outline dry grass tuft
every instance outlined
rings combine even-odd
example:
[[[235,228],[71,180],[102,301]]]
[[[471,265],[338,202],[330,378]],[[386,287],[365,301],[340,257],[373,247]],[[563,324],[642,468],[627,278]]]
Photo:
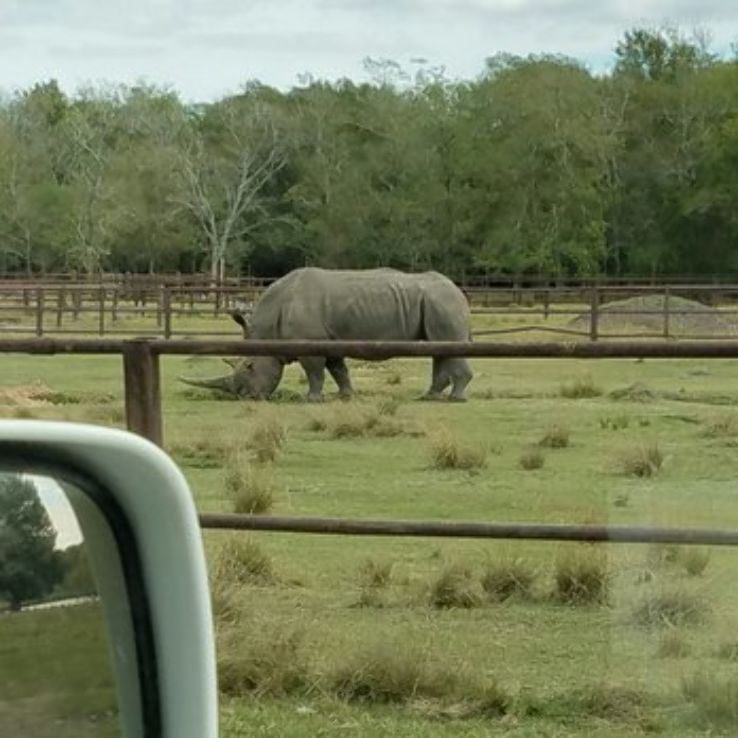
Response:
[[[170,453],[181,465],[199,468],[221,468],[228,457],[232,454],[233,442],[225,440],[217,435],[210,434],[181,443],[175,443],[168,449]]]
[[[633,619],[636,624],[646,627],[678,627],[699,625],[705,621],[709,612],[709,606],[702,597],[682,589],[671,589],[648,594],[634,612]]]
[[[255,465],[243,459],[239,456],[235,456],[229,461],[224,474],[224,485],[226,493],[232,502],[234,512],[241,514],[263,514],[272,509],[277,492],[277,486],[274,480],[271,468],[260,465]]]
[[[702,435],[709,438],[717,438],[734,437],[738,436],[738,416],[732,415],[724,415],[712,418],[707,421],[702,431]]]
[[[661,636],[658,645],[656,655],[660,658],[668,658],[677,659],[687,657],[691,652],[690,646],[684,635],[678,629],[672,628]]]
[[[386,560],[379,561],[369,558],[359,567],[358,574],[358,578],[361,585],[366,587],[377,588],[385,587],[390,583],[391,579],[394,562]]]
[[[663,464],[663,454],[656,443],[646,446],[638,446],[621,452],[617,457],[615,463],[616,469],[622,474],[642,478],[646,478],[654,476],[660,472]]]
[[[480,585],[469,568],[460,564],[448,564],[441,572],[435,580],[430,583],[429,604],[433,607],[441,609],[454,608],[470,609],[481,605],[483,601],[482,591]]]
[[[538,447],[530,447],[522,452],[518,462],[521,468],[527,470],[534,470],[542,468],[545,462],[545,456]]]
[[[709,549],[705,548],[694,548],[690,547],[681,550],[679,556],[679,562],[684,568],[686,573],[690,576],[699,576],[703,574],[710,560],[711,554]]]
[[[584,688],[576,693],[575,697],[579,711],[584,714],[594,717],[614,721],[622,721],[631,720],[638,717],[642,711],[645,700],[643,694],[637,690],[619,685],[603,684],[595,684]]]
[[[505,601],[513,597],[530,598],[537,573],[527,562],[519,558],[508,558],[496,562],[488,561],[481,578],[481,585],[486,595],[495,602]]]
[[[386,379],[386,383],[389,385],[394,386],[400,385],[402,382],[402,376],[399,372],[395,371],[389,374]]]
[[[602,389],[595,385],[594,381],[591,376],[585,376],[560,385],[560,396],[569,399],[582,399],[598,397],[603,394]]]
[[[727,640],[722,641],[718,646],[716,650],[716,656],[721,659],[733,662],[738,661],[738,640],[734,637]]]
[[[213,579],[223,585],[239,585],[272,584],[277,581],[271,557],[255,542],[249,538],[239,539],[233,538],[224,544],[215,559]]]
[[[234,585],[214,578],[210,585],[211,601],[213,616],[217,626],[235,624],[238,620],[240,616],[240,611],[237,605],[236,600],[237,589]]]
[[[727,728],[733,732],[738,721],[738,679],[737,675],[723,676],[699,674],[682,679],[682,691],[685,698],[693,704],[702,720],[710,725]]]
[[[260,463],[272,462],[276,460],[286,440],[286,428],[280,419],[272,413],[263,413],[260,417],[256,418],[249,438],[248,445],[255,455],[256,460]]]
[[[380,401],[377,405],[377,411],[380,416],[389,416],[394,417],[399,409],[400,404],[398,400],[394,398],[387,398]]]
[[[487,456],[487,451],[484,447],[466,445],[452,435],[448,429],[442,428],[432,433],[430,437],[430,451],[434,468],[442,469],[477,470],[486,466]]]
[[[612,416],[602,416],[599,420],[600,427],[603,429],[618,430],[623,430],[629,427],[631,419],[627,414],[620,414]]]
[[[228,655],[221,658],[218,663],[218,680],[220,692],[231,697],[242,697],[249,694],[258,697],[282,697],[309,692],[314,684],[309,672],[302,634],[298,631],[281,631],[273,626],[259,624],[250,629],[250,638],[244,638],[241,633],[231,633],[218,652]]]
[[[611,578],[608,558],[605,551],[596,546],[585,544],[575,548],[569,547],[564,549],[556,559],[554,572],[555,596],[559,601],[571,605],[606,604],[609,597]]]
[[[539,445],[547,448],[558,449],[569,447],[570,431],[566,426],[556,424],[547,429],[544,435],[539,442]]]

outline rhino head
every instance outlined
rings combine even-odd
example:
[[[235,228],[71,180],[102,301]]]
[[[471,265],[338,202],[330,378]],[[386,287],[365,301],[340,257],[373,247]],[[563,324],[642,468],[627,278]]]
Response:
[[[281,381],[284,365],[279,358],[267,356],[246,358],[236,363],[231,374],[215,377],[202,379],[179,377],[180,381],[196,387],[218,390],[242,398],[265,399],[272,395]]]

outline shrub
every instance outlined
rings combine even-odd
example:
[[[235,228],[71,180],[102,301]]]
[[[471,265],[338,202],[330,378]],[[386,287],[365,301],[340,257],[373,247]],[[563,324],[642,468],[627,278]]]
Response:
[[[275,461],[286,439],[286,430],[284,424],[275,416],[271,414],[265,414],[257,419],[251,432],[248,445],[254,452],[257,461],[263,463]]]
[[[561,602],[572,605],[578,605],[595,603],[604,604],[608,601],[611,580],[607,555],[601,548],[588,544],[575,548],[567,548],[556,558],[554,575],[555,585],[555,596]]]
[[[546,432],[539,442],[539,445],[545,447],[555,449],[566,448],[569,444],[570,432],[567,427],[558,424],[550,427]]]
[[[526,470],[535,470],[543,467],[545,462],[545,457],[538,447],[530,447],[522,453],[519,459],[519,463],[520,467]]]
[[[486,595],[494,601],[499,602],[507,600],[514,596],[529,597],[536,577],[536,572],[523,560],[519,558],[510,558],[497,562],[488,562],[481,578],[481,585]]]
[[[257,543],[250,539],[241,540],[231,539],[223,545],[216,558],[213,578],[223,584],[241,585],[246,584],[271,584],[275,582],[276,578],[271,558]]]
[[[622,452],[617,458],[616,464],[617,468],[622,474],[644,478],[650,477],[655,475],[661,470],[663,462],[663,456],[657,444],[637,447]]]
[[[448,429],[442,429],[432,434],[430,438],[430,451],[434,467],[441,469],[450,469],[473,470],[483,468],[486,464],[487,451],[481,447],[465,445],[460,441],[452,436]]]
[[[218,661],[218,682],[221,693],[235,697],[251,694],[258,696],[280,697],[309,691],[312,682],[310,678],[303,646],[303,636],[297,631],[281,632],[273,627],[265,626],[265,628],[253,627],[249,629],[250,638],[244,639],[240,634],[231,636],[225,646],[218,651],[226,655]]]
[[[436,608],[463,608],[468,609],[476,607],[482,604],[482,595],[479,583],[474,578],[469,568],[459,564],[450,564],[445,567],[435,580],[431,582],[429,598],[430,605]]]
[[[703,598],[681,589],[674,589],[652,593],[647,596],[635,610],[633,618],[636,624],[644,626],[669,627],[691,626],[702,623],[706,618],[709,609],[707,604]]]
[[[226,492],[233,504],[233,511],[240,514],[261,514],[269,511],[273,506],[276,488],[271,469],[234,458],[225,469],[224,484]]]
[[[574,399],[591,398],[600,396],[604,393],[600,388],[595,385],[591,376],[581,377],[561,385],[560,390],[560,395],[565,398]]]

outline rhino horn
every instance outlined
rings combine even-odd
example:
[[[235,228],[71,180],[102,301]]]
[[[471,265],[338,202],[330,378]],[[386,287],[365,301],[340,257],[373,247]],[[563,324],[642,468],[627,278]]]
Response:
[[[199,379],[195,378],[178,377],[179,381],[192,386],[223,391],[231,394],[235,394],[232,376],[228,375],[217,377]]]

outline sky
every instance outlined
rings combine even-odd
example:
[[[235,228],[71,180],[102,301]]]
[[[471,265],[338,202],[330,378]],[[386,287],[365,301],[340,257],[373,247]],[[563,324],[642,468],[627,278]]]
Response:
[[[127,0],[0,0],[0,90],[8,93],[54,77],[68,93],[80,87],[101,82],[133,84],[142,81],[173,88],[188,102],[208,102],[237,91],[250,79],[286,90],[299,83],[302,74],[332,80],[348,77],[357,81],[368,79],[361,61],[366,57],[394,59],[412,73],[423,58],[430,66],[443,67],[450,78],[474,79],[483,69],[485,58],[502,51],[516,54],[559,53],[578,58],[595,71],[605,71],[613,60],[613,48],[624,31],[635,26],[657,27],[669,22],[687,31],[697,27],[712,33],[714,51],[726,54],[738,36],[737,0]]]

